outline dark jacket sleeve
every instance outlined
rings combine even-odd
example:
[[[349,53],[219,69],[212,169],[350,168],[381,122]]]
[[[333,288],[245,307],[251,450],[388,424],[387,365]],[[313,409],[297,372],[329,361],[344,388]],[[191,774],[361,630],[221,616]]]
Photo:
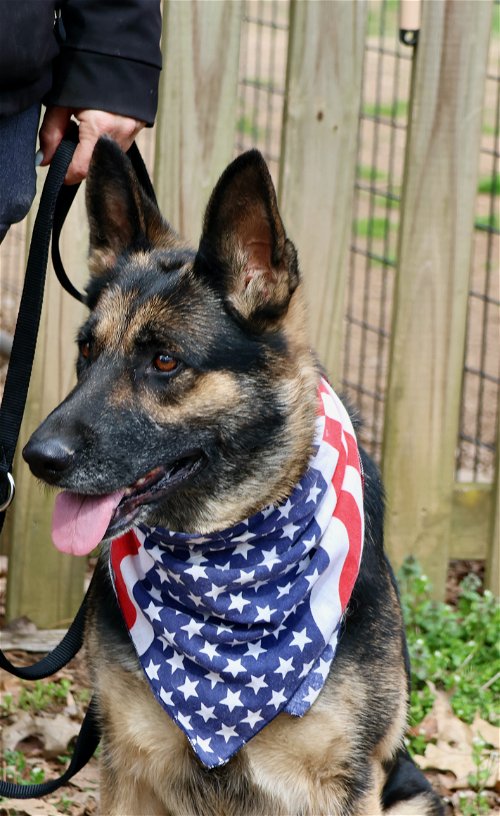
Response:
[[[160,0],[65,0],[61,3],[59,24],[60,52],[54,63],[52,88],[44,98],[44,103],[79,108],[99,109],[139,119],[149,124],[153,123],[157,109],[159,76],[161,68],[160,36],[161,32],[161,19]]]
[[[59,50],[58,44],[54,33],[54,0],[0,0],[0,117],[18,114],[34,104],[39,104],[51,85],[52,77],[52,62]]]

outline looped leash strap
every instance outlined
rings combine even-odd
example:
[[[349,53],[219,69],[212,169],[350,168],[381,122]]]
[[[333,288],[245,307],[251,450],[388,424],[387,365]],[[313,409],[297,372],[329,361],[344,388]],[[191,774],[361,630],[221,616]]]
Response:
[[[68,277],[64,268],[61,258],[59,246],[59,237],[67,215],[80,186],[80,183],[73,185],[62,186],[59,193],[54,214],[51,254],[53,267],[60,284],[70,295],[80,302],[85,303],[85,296],[76,289]]]
[[[60,254],[59,242],[60,234],[69,210],[78,190],[80,185],[62,186],[56,202],[53,224],[52,247],[51,256],[55,273],[62,287],[73,297],[80,302],[85,303],[85,296],[76,289],[65,271]],[[139,182],[147,196],[156,204],[156,196],[147,170],[139,150],[134,141],[127,153],[132,163]]]
[[[0,780],[0,796],[19,799],[39,797],[49,794],[64,784],[90,760],[100,740],[99,729],[91,700],[75,745],[72,759],[67,769],[60,777],[43,783],[26,785]],[[77,653],[82,645],[90,586],[83,601],[67,633],[56,647],[39,661],[29,666],[21,667],[13,665],[0,649],[0,667],[19,678],[27,680],[42,679],[51,675],[67,664]]]
[[[75,656],[82,646],[89,592],[92,583],[92,579],[86,594],[72,624],[58,645],[41,659],[32,665],[26,666],[16,666],[9,661],[2,650],[0,650],[0,668],[21,679],[30,681],[42,679],[52,675],[63,667]]]

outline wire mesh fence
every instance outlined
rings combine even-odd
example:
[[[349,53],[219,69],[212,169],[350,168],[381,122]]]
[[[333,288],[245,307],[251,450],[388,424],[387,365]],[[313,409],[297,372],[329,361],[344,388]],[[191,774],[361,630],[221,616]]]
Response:
[[[373,0],[369,4],[358,142],[358,151],[345,323],[343,388],[363,416],[362,441],[378,461],[381,455],[391,330],[392,298],[397,266],[397,251],[413,53],[412,49],[398,42],[397,3],[392,0]],[[500,27],[498,21],[499,4],[496,0],[484,105],[484,115],[470,294],[460,437],[457,448],[457,477],[461,480],[493,480],[495,443],[499,385],[498,201],[499,187],[499,73]],[[286,82],[286,60],[289,2],[247,1],[242,29],[240,71],[240,95],[235,152],[255,145],[262,150],[276,179],[278,175],[281,120]]]
[[[493,25],[485,90],[477,194],[474,242],[471,265],[471,286],[469,296],[460,436],[457,460],[457,478],[461,481],[491,481],[494,463],[500,380],[500,282],[499,278],[500,186],[500,1],[496,1],[494,8]]]
[[[395,278],[397,247],[412,60],[412,49],[399,44],[396,9],[394,4],[384,3],[370,6],[365,47],[364,69],[358,139],[358,151],[349,268],[348,298],[346,312],[343,386],[363,416],[362,441],[376,459],[380,460],[383,430],[384,404],[387,379],[393,290]]]
[[[245,2],[241,33],[239,80],[239,108],[236,126],[235,153],[257,146],[266,159],[275,183],[278,179],[280,156],[281,130],[285,93],[290,3],[286,0],[276,2],[265,0],[253,0]]]

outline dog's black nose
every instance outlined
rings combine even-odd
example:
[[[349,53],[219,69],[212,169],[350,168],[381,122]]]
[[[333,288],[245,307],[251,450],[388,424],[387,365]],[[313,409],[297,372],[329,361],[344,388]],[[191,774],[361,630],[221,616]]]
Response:
[[[37,477],[50,482],[56,477],[64,472],[70,466],[75,452],[71,445],[66,440],[57,438],[39,439],[35,435],[28,442],[23,450],[23,457],[28,464],[33,474]]]

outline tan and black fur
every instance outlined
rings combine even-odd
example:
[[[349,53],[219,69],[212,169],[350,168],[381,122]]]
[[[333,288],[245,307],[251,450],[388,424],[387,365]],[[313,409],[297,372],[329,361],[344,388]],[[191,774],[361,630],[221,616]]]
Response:
[[[110,139],[96,146],[88,182],[91,280],[87,289],[90,314],[79,335],[78,385],[34,434],[23,453],[34,473],[50,484],[84,494],[104,494],[135,485],[143,475],[162,469],[155,494],[136,490],[109,527],[107,540],[127,528],[132,520],[200,533],[223,529],[288,496],[308,465],[313,437],[319,368],[309,343],[305,308],[295,249],[284,232],[270,175],[260,154],[253,150],[234,161],[220,179],[209,202],[197,252],[181,241],[140,188],[128,160]],[[102,547],[87,629],[87,646],[102,727],[101,806],[102,814],[163,814],[167,816],[373,816],[384,813],[441,814],[438,799],[403,749],[408,693],[408,665],[402,619],[395,583],[383,550],[383,497],[379,474],[364,452],[366,539],[360,574],[348,607],[344,630],[327,684],[310,711],[302,719],[281,713],[223,767],[207,770],[195,756],[185,736],[155,701],[138,665],[108,579],[106,543]],[[159,355],[168,362],[169,371],[158,370]]]

